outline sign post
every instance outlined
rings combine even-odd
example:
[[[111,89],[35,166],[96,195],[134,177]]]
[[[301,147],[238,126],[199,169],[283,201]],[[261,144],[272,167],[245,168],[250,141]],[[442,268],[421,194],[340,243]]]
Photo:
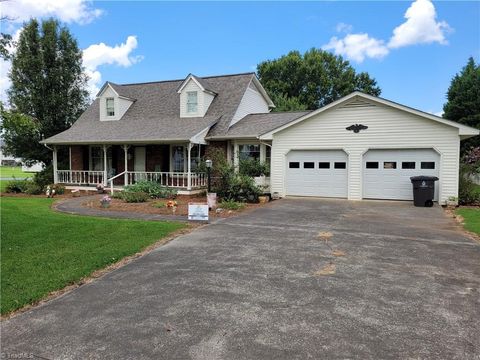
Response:
[[[209,208],[207,204],[192,203],[188,203],[188,220],[195,221],[204,221],[208,222],[209,220]]]

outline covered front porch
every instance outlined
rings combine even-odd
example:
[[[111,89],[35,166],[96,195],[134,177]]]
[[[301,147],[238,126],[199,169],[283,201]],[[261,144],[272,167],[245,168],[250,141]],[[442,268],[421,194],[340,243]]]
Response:
[[[160,185],[178,189],[180,193],[193,193],[199,190],[206,188],[207,184],[206,174],[199,171],[200,162],[206,147],[202,144],[180,142],[167,144],[98,144],[54,145],[53,150],[54,182],[68,186],[79,187],[94,187],[100,184],[113,190],[144,180],[158,182]]]

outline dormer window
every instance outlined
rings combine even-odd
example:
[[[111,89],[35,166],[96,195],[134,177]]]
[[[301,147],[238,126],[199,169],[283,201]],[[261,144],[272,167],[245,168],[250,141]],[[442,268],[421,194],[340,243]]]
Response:
[[[188,91],[187,94],[187,113],[192,114],[197,113],[198,103],[198,98],[197,91]]]
[[[111,98],[106,98],[106,114],[108,117],[112,117],[115,116],[114,99],[114,98],[109,97]]]

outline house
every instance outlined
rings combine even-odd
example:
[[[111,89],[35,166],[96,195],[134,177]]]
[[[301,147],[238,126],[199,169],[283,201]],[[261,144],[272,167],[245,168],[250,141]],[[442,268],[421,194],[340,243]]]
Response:
[[[184,79],[178,80],[120,85],[108,82],[103,86],[94,102],[68,130],[42,141],[53,150],[55,182],[73,185],[111,184],[117,186],[145,179],[157,181],[163,185],[178,188],[181,193],[192,193],[206,186],[205,174],[195,171],[201,158],[212,148],[221,149],[229,160],[238,165],[239,158],[254,158],[271,163],[270,191],[281,197],[292,195],[348,198],[352,200],[369,199],[412,200],[412,191],[409,177],[416,175],[433,175],[438,177],[436,198],[441,204],[458,195],[459,146],[461,140],[480,134],[478,130],[377,97],[355,92],[315,111],[283,112],[270,112],[275,106],[254,73],[201,77],[190,74]],[[57,169],[57,154],[61,147],[68,149],[69,169]]]

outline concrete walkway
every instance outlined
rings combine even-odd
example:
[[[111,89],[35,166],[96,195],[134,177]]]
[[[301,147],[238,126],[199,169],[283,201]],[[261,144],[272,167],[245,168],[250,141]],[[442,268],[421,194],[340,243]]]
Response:
[[[2,359],[24,354],[50,359],[392,359],[480,359],[480,244],[467,238],[441,208],[416,208],[406,202],[352,202],[340,200],[285,199],[189,233],[110,273],[65,295],[2,323]]]
[[[92,195],[90,196],[84,196],[73,198],[64,199],[56,203],[53,207],[58,211],[72,214],[90,216],[94,216],[110,218],[131,219],[157,221],[181,221],[185,222],[188,221],[187,216],[175,215],[147,214],[143,213],[108,210],[103,210],[91,208],[81,205],[84,203],[91,201],[95,201],[99,202],[104,195]]]

